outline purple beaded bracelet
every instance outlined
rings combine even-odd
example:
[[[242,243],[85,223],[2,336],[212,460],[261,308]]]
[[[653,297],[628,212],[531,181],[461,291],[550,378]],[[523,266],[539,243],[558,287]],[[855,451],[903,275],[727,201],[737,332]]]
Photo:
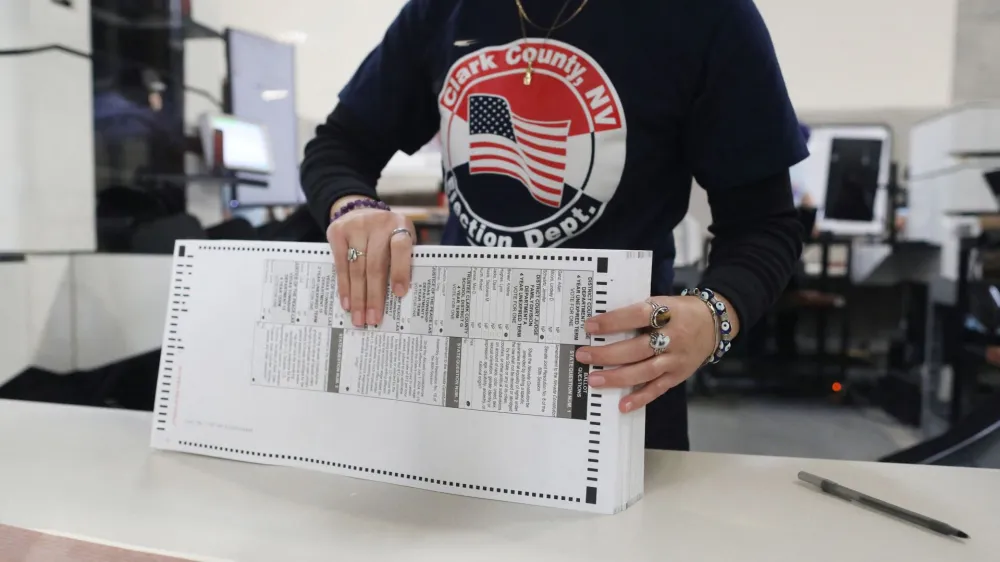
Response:
[[[387,204],[379,200],[367,199],[359,199],[347,203],[337,210],[330,221],[332,223],[349,212],[361,208],[377,209],[387,211],[391,210]]]

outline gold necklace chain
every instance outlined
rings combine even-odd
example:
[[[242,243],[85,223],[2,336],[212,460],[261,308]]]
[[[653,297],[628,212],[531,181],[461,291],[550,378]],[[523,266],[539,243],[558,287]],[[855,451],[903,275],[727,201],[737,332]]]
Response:
[[[547,30],[550,34],[554,31],[568,24],[579,15],[588,3],[589,0],[583,0],[578,8],[564,21],[560,23],[559,20],[572,0],[567,0],[557,16],[551,28],[546,28],[533,22],[527,14],[520,0],[515,0],[521,18],[529,24],[540,30]]]
[[[589,0],[583,0],[575,12],[568,17],[565,21],[560,22],[560,20],[572,1],[573,0],[566,0],[556,17],[552,25],[547,30],[542,43],[543,47],[555,30],[564,26],[574,19],[583,9],[587,4]],[[529,18],[522,5],[521,0],[515,0],[518,11],[523,40],[527,43],[527,35],[526,22],[536,28],[544,30],[545,28],[537,25]],[[525,87],[531,84],[534,70],[533,66],[534,60],[528,60],[523,81]]]

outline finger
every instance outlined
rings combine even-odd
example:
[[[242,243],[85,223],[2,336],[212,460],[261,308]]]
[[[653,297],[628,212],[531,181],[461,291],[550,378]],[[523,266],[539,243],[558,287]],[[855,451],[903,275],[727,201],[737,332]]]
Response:
[[[366,259],[367,290],[366,299],[366,323],[373,326],[381,324],[385,306],[387,281],[389,265],[389,241],[386,234],[375,234],[368,240],[368,253]]]
[[[585,330],[591,334],[600,334],[619,333],[650,326],[650,316],[652,309],[649,303],[643,301],[592,317],[585,324]],[[666,299],[660,297],[651,299],[658,304],[666,305]]]
[[[669,354],[664,354],[640,362],[611,369],[605,369],[591,372],[587,379],[590,387],[597,388],[628,388],[649,382],[677,367],[677,359]]]
[[[390,276],[393,293],[402,299],[410,287],[413,243],[414,234],[410,229],[410,234],[398,233],[390,237]]]
[[[348,245],[343,230],[331,224],[328,234],[328,239],[334,256],[337,290],[341,306],[346,311],[351,311],[350,295],[351,297],[350,286],[349,265],[347,261],[347,257]]]
[[[646,385],[627,396],[621,399],[619,406],[621,412],[626,413],[643,407],[685,381],[686,377],[677,372],[668,372],[651,381]]]
[[[650,344],[650,335],[644,333],[633,338],[603,346],[591,346],[581,347],[577,353],[577,360],[585,364],[610,366],[625,365],[645,360],[653,356],[654,352]],[[669,351],[669,336],[667,336],[667,343]]]
[[[357,327],[363,327],[365,323],[366,277],[366,262],[368,258],[367,254],[348,264],[350,280],[350,291],[352,324]],[[354,248],[366,253],[367,239],[367,233],[361,233],[351,237],[348,242],[349,248]]]

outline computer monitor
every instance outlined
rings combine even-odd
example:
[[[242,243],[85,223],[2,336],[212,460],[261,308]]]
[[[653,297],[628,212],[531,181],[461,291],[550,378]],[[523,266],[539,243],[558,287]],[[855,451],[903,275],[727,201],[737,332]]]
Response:
[[[269,177],[262,178],[260,173],[245,171],[237,173],[237,178],[247,180],[236,184],[230,195],[230,207],[293,206],[305,202],[299,182],[298,127],[295,80],[295,46],[236,29],[226,29],[228,72],[226,92],[228,112],[237,119],[262,126],[269,136],[272,158],[273,170]],[[260,184],[263,179],[268,187],[259,187],[252,184]]]
[[[817,205],[817,225],[819,230],[840,235],[884,235],[887,231],[888,191],[892,153],[892,132],[887,126],[873,125],[832,125],[812,127],[808,145],[811,156],[796,167],[794,176],[803,184],[799,186]]]
[[[255,175],[270,176],[274,171],[274,163],[266,129],[261,125],[244,121],[228,115],[218,115],[204,114],[199,121],[199,128],[206,165],[213,171],[226,172],[247,172]],[[264,183],[264,187],[268,186],[269,182]]]
[[[883,141],[875,139],[833,138],[830,152],[827,187],[824,208],[824,217],[829,220],[851,221],[868,223],[875,219],[875,202],[879,185],[878,177],[882,151]]]

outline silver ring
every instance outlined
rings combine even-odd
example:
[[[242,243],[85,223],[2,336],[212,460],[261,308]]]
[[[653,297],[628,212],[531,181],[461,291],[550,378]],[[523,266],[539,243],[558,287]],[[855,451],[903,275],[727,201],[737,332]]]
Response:
[[[410,237],[412,241],[412,235],[408,228],[399,227],[401,228],[397,228],[391,232],[390,237],[391,238],[398,234],[403,233],[404,233],[409,237]]]
[[[661,354],[668,348],[670,341],[670,337],[663,333],[658,331],[649,333],[649,346],[653,351],[654,357]]]
[[[365,253],[362,251],[352,247],[349,247],[347,254],[347,258],[348,262],[352,263],[356,261],[360,258],[365,256]]]
[[[651,311],[649,320],[649,324],[652,329],[657,330],[664,327],[671,320],[671,315],[669,307],[657,303],[651,299],[647,299],[645,302],[651,306]]]

